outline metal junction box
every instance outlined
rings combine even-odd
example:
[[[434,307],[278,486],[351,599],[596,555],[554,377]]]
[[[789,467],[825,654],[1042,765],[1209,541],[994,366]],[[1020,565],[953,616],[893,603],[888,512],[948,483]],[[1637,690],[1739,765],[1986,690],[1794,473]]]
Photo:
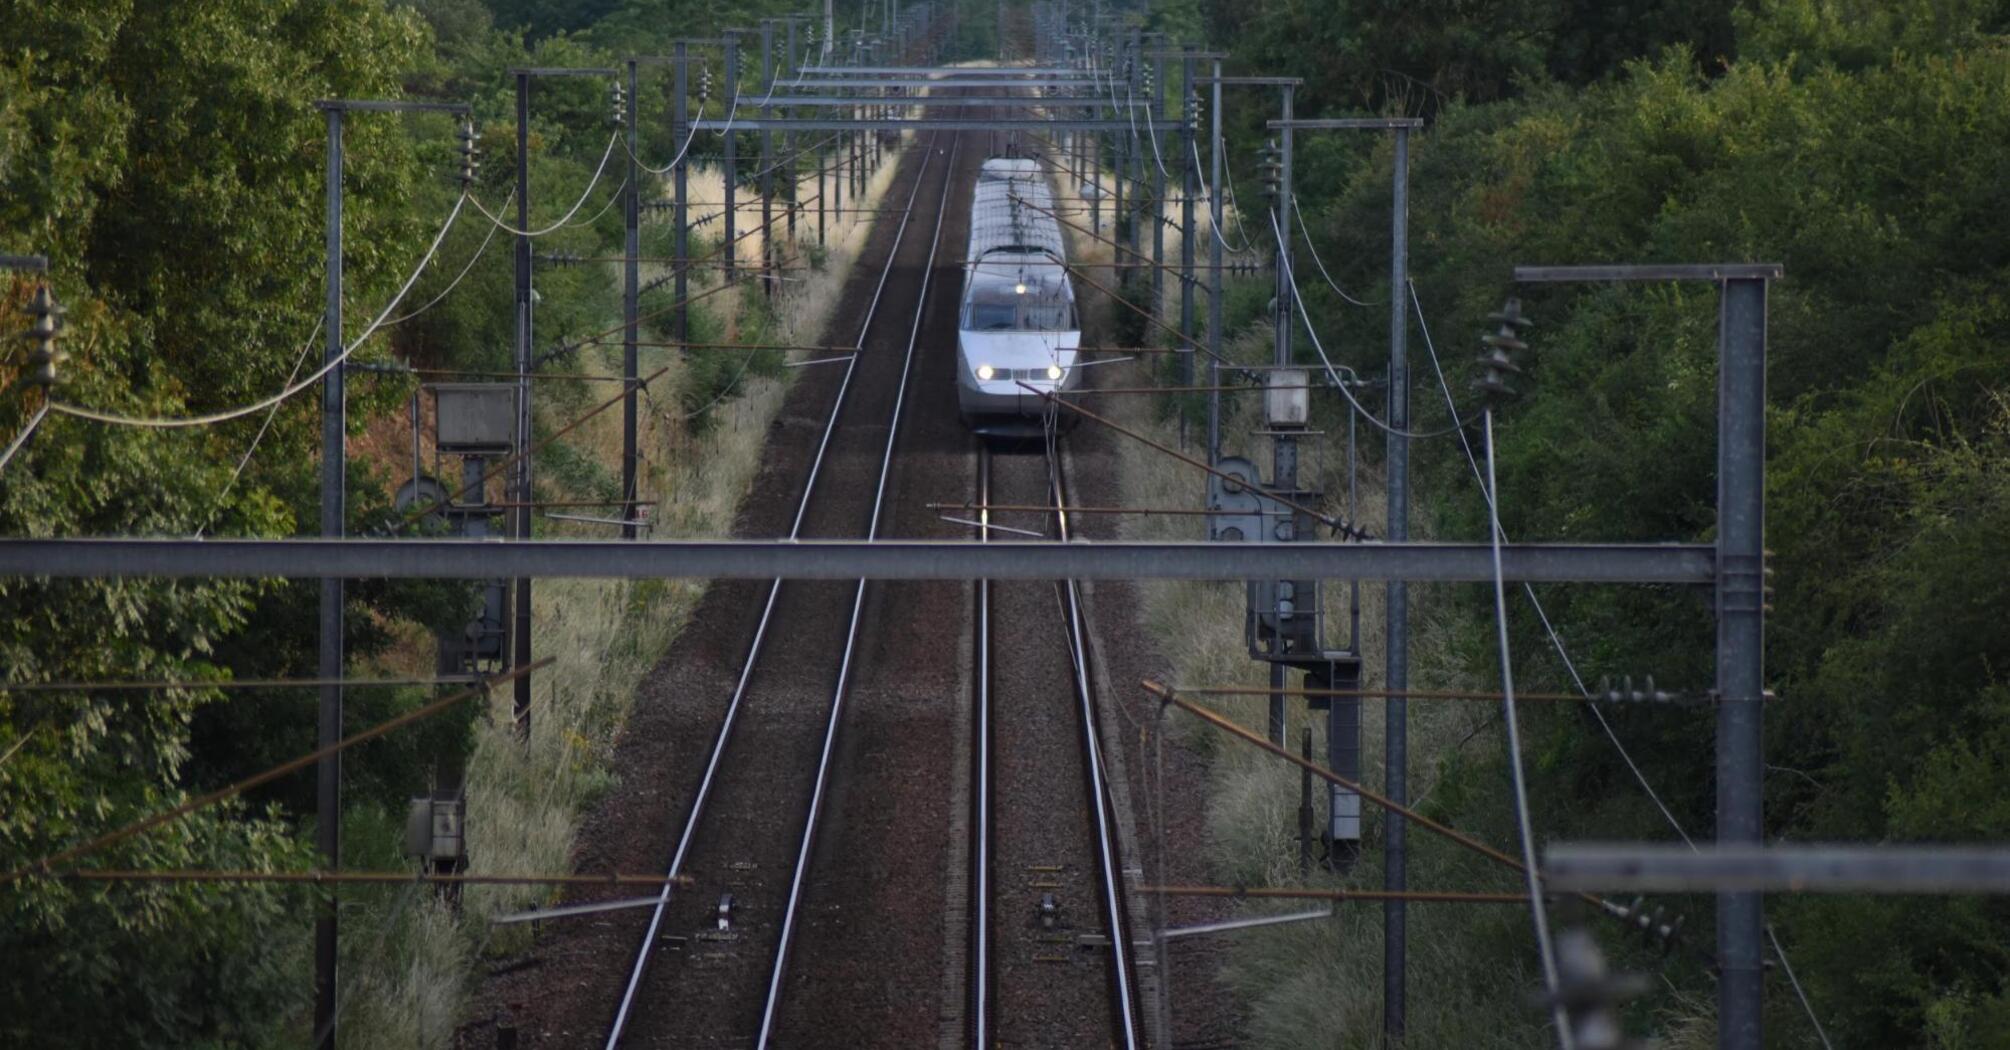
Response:
[[[513,451],[517,412],[517,388],[513,385],[492,383],[432,384],[437,406],[436,444],[439,452],[465,454],[506,454]]]
[[[1265,502],[1261,495],[1262,489],[1260,476],[1254,463],[1238,457],[1223,457],[1216,466],[1221,473],[1239,479],[1233,482],[1211,475],[1208,482],[1209,540],[1213,542],[1264,542]]]
[[[1266,426],[1275,429],[1305,429],[1309,423],[1309,372],[1299,369],[1278,369],[1267,373],[1264,401]]]
[[[435,862],[452,862],[460,860],[465,854],[464,829],[466,808],[464,799],[425,796],[411,799],[408,810],[405,849],[407,855]]]

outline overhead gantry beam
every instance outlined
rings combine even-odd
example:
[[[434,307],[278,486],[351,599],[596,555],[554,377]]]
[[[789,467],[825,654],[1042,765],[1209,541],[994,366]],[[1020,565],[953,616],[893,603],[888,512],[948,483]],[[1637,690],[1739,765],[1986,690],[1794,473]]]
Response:
[[[698,131],[713,132],[755,132],[891,130],[940,131],[1125,131],[1150,127],[1162,133],[1184,130],[1184,122],[1163,121],[1152,124],[1148,117],[1140,117],[1135,121],[1111,119],[991,119],[961,118],[917,119],[886,118],[708,119],[691,121],[688,126]],[[878,99],[875,104],[902,104],[907,99]]]
[[[967,67],[835,66],[818,65],[802,67],[799,72],[805,74],[848,76],[871,75],[888,75],[908,77],[941,77],[993,76],[1001,78],[1022,77],[1071,77],[1084,78],[1092,75],[1090,71],[1064,67]]]
[[[1693,846],[1642,843],[1620,844],[1555,844],[1546,851],[1544,875],[1552,889],[1657,893],[1715,893],[1733,890],[1758,893],[1937,894],[2010,894],[2010,850],[1999,847],[1824,844]]]
[[[830,96],[779,96],[759,101],[761,106],[776,109],[807,106],[824,107],[837,107],[861,105],[896,106],[971,107],[980,106],[1041,107],[1101,107],[1147,110],[1154,106],[1150,101],[1113,102],[1107,98],[1071,96],[912,96],[834,95]]]
[[[821,79],[797,78],[777,79],[778,86],[825,89],[830,88],[861,89],[883,88],[940,89],[960,88],[993,89],[1003,86],[1019,88],[1030,87],[1079,88],[1085,86],[1082,79],[1058,79],[1046,78],[1002,81],[996,78],[944,80],[919,78],[878,78],[856,77]],[[743,98],[743,103],[755,100]]]
[[[1488,544],[1382,543],[1223,544],[1194,542],[984,543],[965,541],[534,541],[358,539],[318,540],[33,539],[0,541],[0,577],[290,577],[479,579],[502,577],[761,579],[1399,579],[1446,582],[1490,582],[1494,577],[1493,549]],[[1715,551],[1705,545],[1517,545],[1502,547],[1501,570],[1510,581],[1676,584],[1703,585],[1715,580]]]

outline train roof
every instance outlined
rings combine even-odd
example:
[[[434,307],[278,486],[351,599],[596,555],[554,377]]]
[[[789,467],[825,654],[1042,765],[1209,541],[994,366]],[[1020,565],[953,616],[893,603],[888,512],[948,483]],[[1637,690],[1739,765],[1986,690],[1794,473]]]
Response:
[[[983,163],[974,195],[968,260],[974,262],[992,253],[1005,252],[1015,255],[1048,254],[1056,260],[1065,260],[1065,248],[1059,225],[1051,214],[1054,204],[1051,188],[1035,160],[1023,158],[989,158]]]

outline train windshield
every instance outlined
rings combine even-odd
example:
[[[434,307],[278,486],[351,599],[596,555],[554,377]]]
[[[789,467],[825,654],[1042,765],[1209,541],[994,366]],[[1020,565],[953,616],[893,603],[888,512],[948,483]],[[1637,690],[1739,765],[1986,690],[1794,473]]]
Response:
[[[1016,274],[1009,280],[984,281],[972,289],[965,317],[964,329],[974,331],[996,331],[1048,332],[1071,331],[1076,328],[1075,314],[1064,276],[1056,272],[1039,272],[1030,268]],[[1051,267],[1043,267],[1038,270],[1058,270]]]
[[[1021,310],[1019,329],[1032,331],[1066,331],[1075,329],[1072,306],[1064,301],[1026,303]]]
[[[1007,302],[972,302],[966,328],[977,331],[1005,331],[1014,330],[1018,327],[1016,303]]]

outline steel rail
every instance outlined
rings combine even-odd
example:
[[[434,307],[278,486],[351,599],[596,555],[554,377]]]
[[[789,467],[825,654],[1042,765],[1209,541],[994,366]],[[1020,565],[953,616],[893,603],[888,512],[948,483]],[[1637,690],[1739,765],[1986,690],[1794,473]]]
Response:
[[[830,778],[830,772],[860,634],[868,578],[857,578],[852,609],[799,850],[790,883],[755,1050],[765,1050],[773,1036],[792,939]],[[961,145],[960,138],[953,140],[945,165],[943,189],[928,257],[923,268],[918,297],[881,460],[867,532],[867,542],[877,539],[915,356],[924,319],[945,217],[949,209],[949,191]]]
[[[1123,903],[1122,879],[1097,720],[1097,704],[1089,672],[1085,641],[1085,629],[1077,580],[1069,579],[1061,584],[1066,608],[1065,620],[1082,727],[1082,743],[1086,756],[1096,827],[1099,865],[1116,997],[1120,1042],[1124,1050],[1134,1050],[1143,1044],[1139,1032],[1126,918]],[[1056,506],[1062,508],[1055,516],[1061,542],[1070,542],[1064,469],[1056,450],[1050,448],[1051,495]]]
[[[693,802],[666,873],[669,878],[657,899],[605,1043],[607,1050],[617,1048],[625,1031],[672,894],[671,890],[691,849],[770,627],[783,579],[773,577],[750,647],[710,752]],[[843,376],[815,453],[789,534],[791,541],[799,536],[837,424],[857,370],[858,357],[854,356]],[[853,355],[862,353],[907,230],[933,151],[924,152],[913,186],[854,345]]]

